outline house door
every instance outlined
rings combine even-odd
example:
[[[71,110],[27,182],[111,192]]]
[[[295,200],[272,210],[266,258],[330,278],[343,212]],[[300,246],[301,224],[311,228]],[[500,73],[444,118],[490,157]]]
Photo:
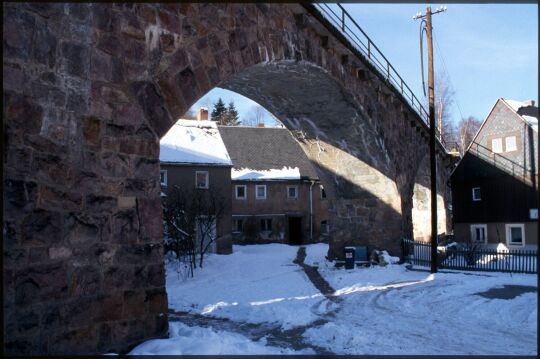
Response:
[[[301,245],[302,243],[302,217],[288,217],[288,232],[289,244],[296,245]]]

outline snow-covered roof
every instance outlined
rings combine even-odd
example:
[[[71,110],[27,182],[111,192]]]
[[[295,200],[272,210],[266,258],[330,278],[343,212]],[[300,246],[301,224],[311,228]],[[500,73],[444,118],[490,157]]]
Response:
[[[309,159],[288,129],[284,128],[262,128],[252,127],[218,126],[220,133],[233,162],[232,180],[264,180],[269,179],[276,180],[281,179],[285,180],[298,179],[318,179],[317,172]]]
[[[528,113],[526,109],[522,110],[519,109],[525,108],[529,108],[534,107],[530,103],[507,99],[501,99],[509,106],[535,131],[538,132],[538,118],[524,114]],[[538,110],[536,107],[536,114]]]
[[[521,107],[527,107],[528,105],[527,103],[519,101],[507,99],[504,99],[504,100],[513,110],[517,112]]]
[[[232,180],[300,180],[300,171],[298,167],[284,167],[280,169],[260,170],[256,170],[247,168],[235,169],[233,167],[231,175]]]
[[[215,122],[211,121],[200,121],[179,119],[160,141],[160,161],[167,163],[198,164],[202,164],[223,165],[232,166],[232,162],[218,130]]]

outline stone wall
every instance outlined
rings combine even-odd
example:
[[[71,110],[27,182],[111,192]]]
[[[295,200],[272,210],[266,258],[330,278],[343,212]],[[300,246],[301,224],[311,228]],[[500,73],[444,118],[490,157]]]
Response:
[[[399,238],[412,235],[412,192],[418,164],[427,150],[426,130],[402,99],[300,6],[293,4],[110,4],[3,3],[4,197],[4,301],[5,347],[7,354],[88,354],[115,351],[124,352],[144,339],[167,336],[167,302],[163,264],[161,204],[159,194],[159,139],[193,103],[215,86],[241,87],[241,92],[265,105],[280,117],[306,146],[321,140],[346,160],[348,169],[307,150],[318,167],[333,206],[331,223],[333,249],[358,240],[356,234],[397,254]],[[287,83],[288,76],[294,73],[313,79],[309,96],[295,97],[294,83]],[[269,87],[251,88],[245,79],[282,70]],[[312,110],[327,108],[324,116]]]

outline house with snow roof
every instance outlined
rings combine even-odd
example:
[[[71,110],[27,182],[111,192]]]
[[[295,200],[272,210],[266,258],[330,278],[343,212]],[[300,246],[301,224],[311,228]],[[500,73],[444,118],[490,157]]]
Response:
[[[532,100],[522,102],[500,98],[496,102],[460,161],[451,176],[454,234],[457,241],[464,242],[470,240],[486,244],[488,247],[502,244],[510,249],[536,249],[538,241],[538,109]]]
[[[277,242],[292,244],[312,243],[327,240],[329,227],[326,195],[315,169],[302,149],[288,130],[284,128],[250,127],[239,127],[218,126],[219,130],[233,164],[232,173],[232,217],[233,241],[240,243],[254,243]]]
[[[223,201],[223,214],[217,221],[215,225],[215,235],[219,238],[210,248],[210,252],[225,254],[232,252],[231,235],[231,174],[232,162],[221,138],[215,122],[207,120],[208,116],[207,110],[201,109],[198,114],[197,120],[178,120],[160,141],[160,180],[162,191],[162,196],[166,196],[175,185],[185,191],[206,191]]]

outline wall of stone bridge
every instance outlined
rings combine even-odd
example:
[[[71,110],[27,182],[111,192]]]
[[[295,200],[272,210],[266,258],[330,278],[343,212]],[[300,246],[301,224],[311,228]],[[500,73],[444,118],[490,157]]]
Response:
[[[159,139],[194,102],[215,86],[228,87],[255,99],[275,113],[295,134],[317,166],[332,201],[332,247],[336,253],[344,244],[362,241],[386,248],[397,254],[400,237],[412,235],[412,195],[418,163],[427,150],[427,134],[408,107],[370,70],[300,6],[293,4],[47,4],[3,3],[4,205],[4,299],[5,351],[11,354],[52,354],[125,352],[144,339],[167,336],[167,302],[163,262],[161,205],[159,195]],[[273,79],[263,86],[255,81],[267,76]],[[311,96],[301,96],[304,88]]]

